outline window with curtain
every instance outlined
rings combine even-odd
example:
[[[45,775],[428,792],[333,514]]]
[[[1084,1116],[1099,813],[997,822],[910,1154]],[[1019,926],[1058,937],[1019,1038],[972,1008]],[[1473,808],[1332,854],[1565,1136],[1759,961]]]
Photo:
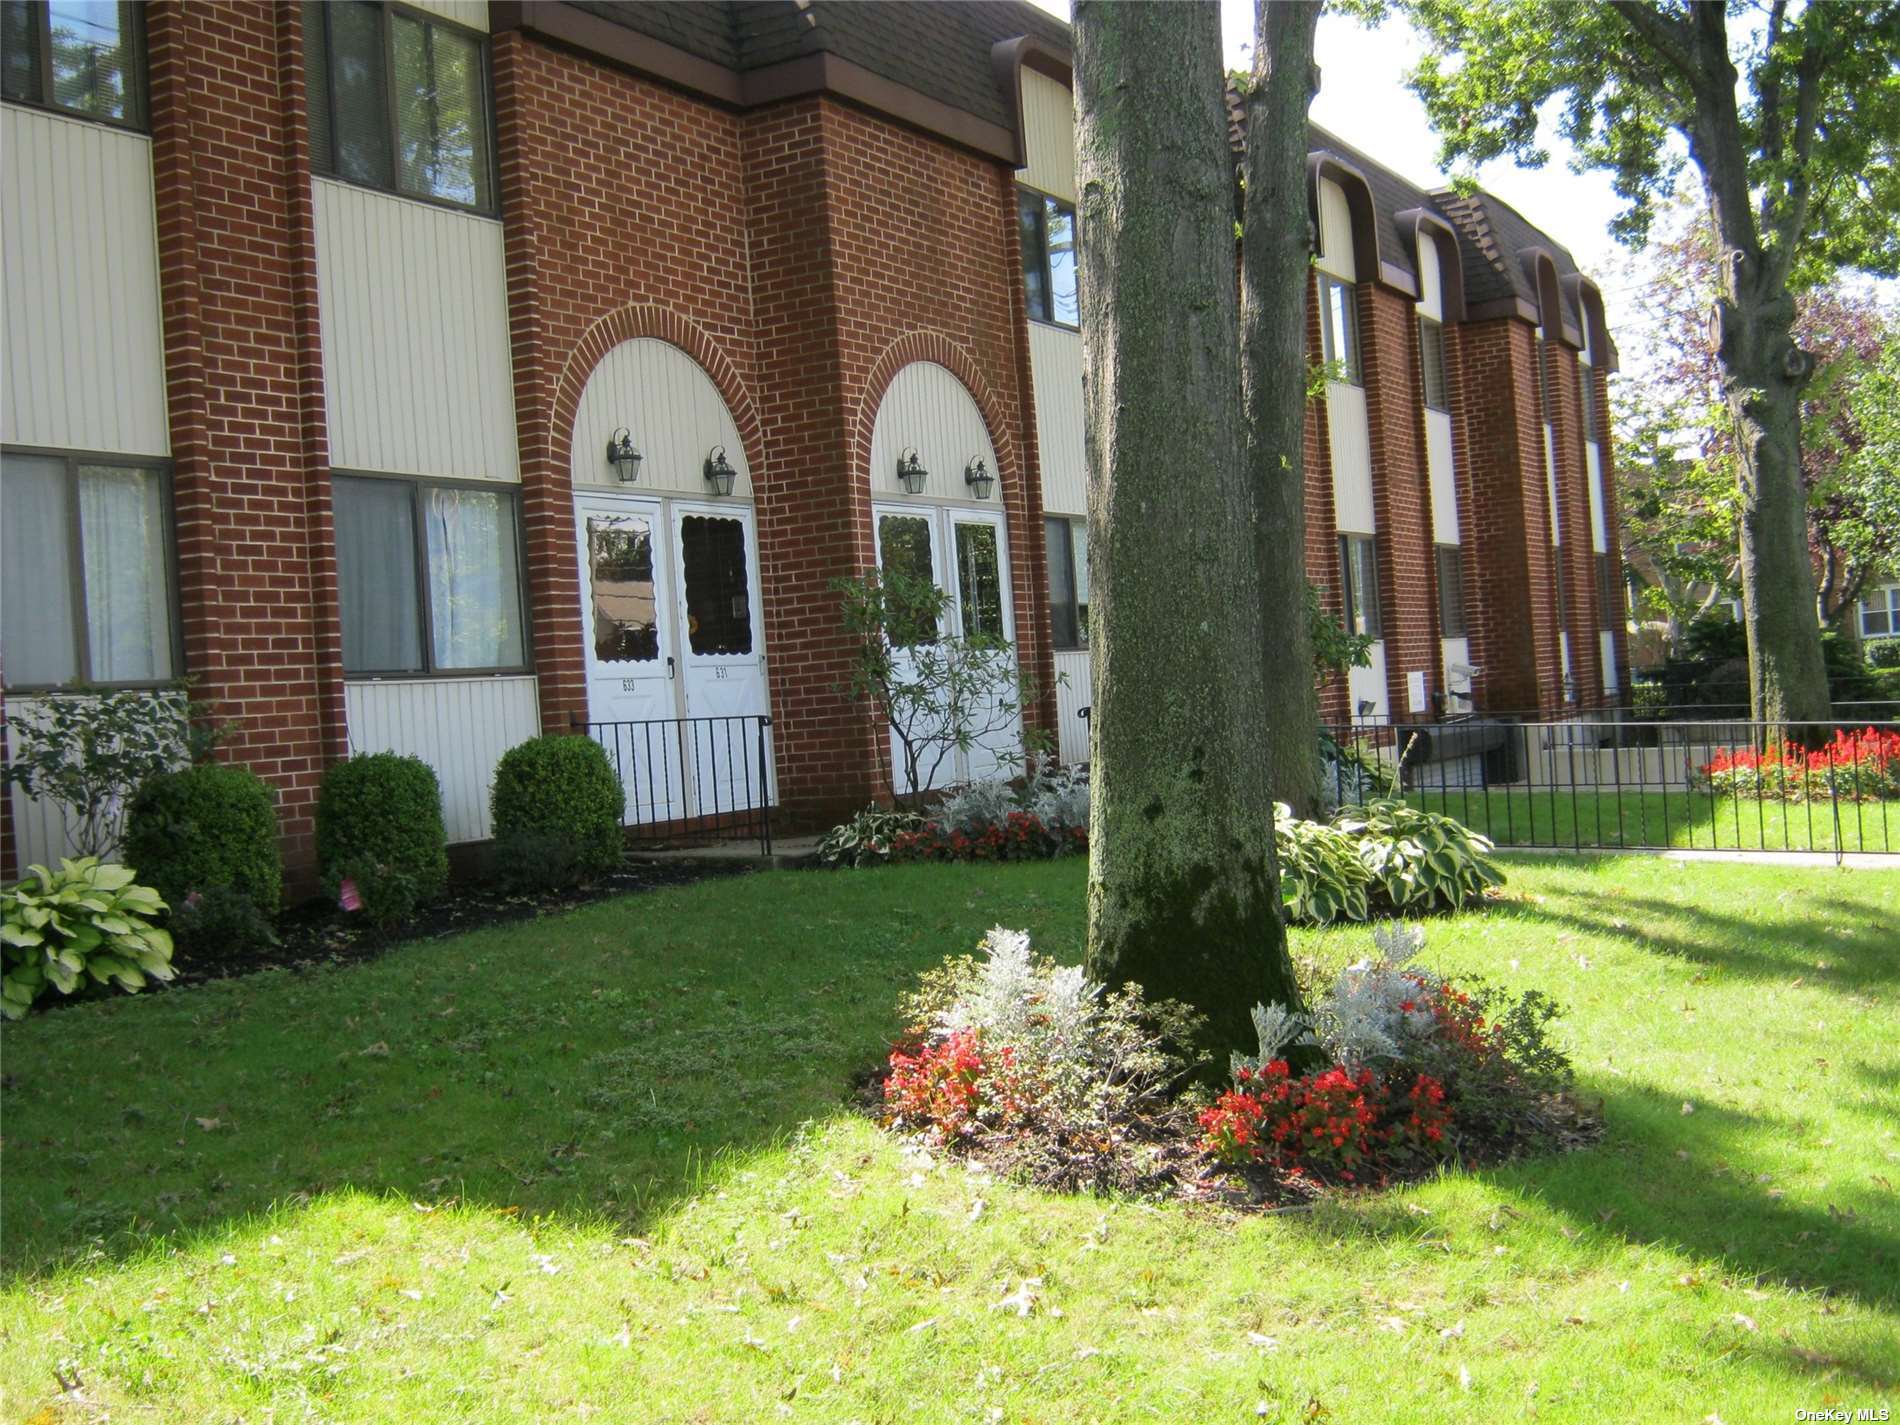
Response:
[[[1321,272],[1318,277],[1323,361],[1333,368],[1331,379],[1354,386],[1362,384],[1354,284]]]
[[[1076,217],[1073,205],[1051,196],[1027,189],[1019,189],[1019,219],[1027,308],[1030,319],[1074,328],[1079,326],[1077,271]]]
[[[9,689],[54,687],[76,682],[98,685],[156,684],[171,680],[178,671],[167,478],[161,468],[107,463],[102,459],[7,452],[0,456],[0,663]]]
[[[1435,569],[1439,606],[1440,638],[1466,638],[1468,631],[1466,618],[1460,545],[1435,545]]]
[[[113,0],[0,0],[0,94],[7,100],[44,107],[75,116],[129,126],[145,123],[142,6]]]
[[[337,475],[333,483],[344,670],[350,675],[389,675],[522,670],[527,662],[521,594],[517,492],[511,487],[491,489],[434,482]]]
[[[1372,536],[1341,535],[1339,540],[1344,599],[1345,621],[1348,631],[1376,639],[1382,637],[1378,591],[1376,546]]]
[[[1449,411],[1449,402],[1445,363],[1443,327],[1438,320],[1420,316],[1419,327],[1423,397],[1425,406],[1434,410]]]
[[[1086,521],[1057,516],[1045,518],[1045,525],[1053,647],[1063,651],[1086,650],[1088,646],[1088,531]]]
[[[305,3],[305,64],[313,169],[350,181],[484,212],[495,211],[486,38],[437,19],[360,0]]]

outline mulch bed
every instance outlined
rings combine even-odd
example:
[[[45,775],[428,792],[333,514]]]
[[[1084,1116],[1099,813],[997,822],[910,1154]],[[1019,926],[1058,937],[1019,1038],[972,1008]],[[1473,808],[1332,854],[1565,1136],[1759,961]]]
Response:
[[[452,885],[446,897],[424,908],[414,920],[385,933],[323,899],[312,899],[288,910],[275,922],[280,944],[214,958],[181,952],[175,961],[176,979],[158,989],[175,989],[272,969],[306,970],[371,961],[397,946],[447,937],[496,925],[528,920],[618,896],[690,884],[706,878],[746,873],[746,865],[689,864],[628,862],[622,870],[578,889],[518,895],[474,883]],[[48,996],[46,1002],[61,1002],[65,997]]]

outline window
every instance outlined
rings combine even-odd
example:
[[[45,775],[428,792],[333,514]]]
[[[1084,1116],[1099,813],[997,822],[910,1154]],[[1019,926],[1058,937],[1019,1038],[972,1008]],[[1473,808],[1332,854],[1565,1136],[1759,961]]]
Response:
[[[1537,328],[1534,341],[1534,359],[1538,401],[1539,419],[1547,425],[1551,422],[1551,410],[1548,377],[1548,354],[1549,344],[1544,337],[1542,328]]]
[[[1087,521],[1060,517],[1047,517],[1045,523],[1050,589],[1049,593],[1053,644],[1057,650],[1085,650],[1089,645],[1088,615],[1089,595]]]
[[[714,516],[685,516],[679,525],[690,650],[696,655],[744,655],[752,652],[753,643],[744,526],[741,520]],[[652,581],[650,553],[646,578]]]
[[[526,659],[520,590],[517,494],[514,490],[406,480],[337,476],[333,484],[344,670],[351,675],[419,674],[523,669]]]
[[[879,520],[880,571],[886,580],[896,576],[918,582],[936,583],[934,544],[931,521],[923,515],[883,514]],[[890,640],[896,647],[910,647],[937,643],[939,628],[925,619],[911,625],[893,616],[888,629]]]
[[[1596,557],[1596,573],[1600,603],[1601,627],[1610,630],[1622,627],[1626,621],[1625,598],[1625,582],[1616,556],[1610,553],[1597,553]]]
[[[1349,632],[1377,639],[1382,637],[1379,609],[1376,550],[1371,536],[1341,535],[1339,541],[1343,583],[1345,622]]]
[[[1419,317],[1419,335],[1424,403],[1430,410],[1449,411],[1449,401],[1445,366],[1443,328],[1439,321],[1425,317]]]
[[[1323,360],[1333,372],[1332,378],[1345,384],[1358,385],[1362,382],[1356,314],[1355,285],[1322,272],[1318,277]]]
[[[1467,636],[1460,545],[1435,545],[1435,568],[1438,597],[1441,639],[1462,638]]]
[[[357,0],[305,4],[305,59],[313,169],[348,181],[485,212],[495,211],[486,43],[481,37],[430,17]]]
[[[1900,584],[1876,590],[1859,604],[1860,630],[1862,637],[1881,637],[1900,635]]]
[[[1075,209],[1071,204],[1031,190],[1019,189],[1019,216],[1027,309],[1031,319],[1072,327],[1079,327]]]
[[[144,74],[142,6],[110,0],[0,0],[0,97],[82,117],[136,127],[144,123]]]
[[[1579,392],[1582,413],[1581,421],[1584,441],[1589,442],[1599,441],[1597,422],[1595,368],[1587,362],[1578,362]]]
[[[166,474],[161,468],[113,463],[107,458],[7,453],[0,457],[0,656],[9,688],[55,687],[77,681],[97,685],[150,684],[170,681],[178,670],[172,590],[172,539]]]

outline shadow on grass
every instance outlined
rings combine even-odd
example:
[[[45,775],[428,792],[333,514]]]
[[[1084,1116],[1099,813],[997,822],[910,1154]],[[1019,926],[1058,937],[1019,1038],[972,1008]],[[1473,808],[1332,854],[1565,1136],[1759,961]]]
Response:
[[[1568,897],[1537,903],[1512,899],[1499,904],[1498,914],[1548,922],[1748,978],[1786,982],[1797,978],[1847,991],[1888,989],[1900,984],[1900,926],[1895,926],[1896,908],[1843,896],[1801,900],[1801,917],[1768,922],[1698,904],[1638,896],[1597,899]]]
[[[417,944],[342,971],[271,972],[182,992],[106,1001],[9,1026],[6,1047],[6,1212],[0,1224],[0,1261],[7,1276],[37,1276],[79,1259],[117,1261],[160,1239],[210,1234],[277,1203],[300,1202],[340,1188],[605,1220],[635,1231],[702,1185],[711,1166],[765,1152],[805,1122],[838,1112],[855,1075],[899,1030],[895,1005],[921,969],[963,951],[993,922],[1025,926],[1055,953],[1072,954],[1083,914],[1071,865],[1040,866],[895,868],[867,874],[774,873],[633,897],[438,942]]]

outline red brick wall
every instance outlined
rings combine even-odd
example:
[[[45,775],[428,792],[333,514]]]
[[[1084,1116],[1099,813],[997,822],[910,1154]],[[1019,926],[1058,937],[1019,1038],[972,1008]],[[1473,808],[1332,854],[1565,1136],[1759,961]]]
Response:
[[[233,731],[219,755],[252,768],[274,785],[291,889],[309,888],[314,854],[314,801],[326,755],[342,745],[342,702],[323,428],[320,351],[316,339],[307,152],[302,140],[301,17],[295,6],[155,3],[147,11],[159,252],[186,667],[200,696]]]
[[[1359,300],[1375,509],[1382,624],[1385,646],[1388,708],[1394,721],[1429,714],[1429,702],[1420,714],[1409,711],[1408,674],[1424,670],[1429,687],[1438,685],[1429,480],[1424,448],[1422,381],[1417,359],[1415,305],[1409,297],[1372,284],[1359,284]]]

